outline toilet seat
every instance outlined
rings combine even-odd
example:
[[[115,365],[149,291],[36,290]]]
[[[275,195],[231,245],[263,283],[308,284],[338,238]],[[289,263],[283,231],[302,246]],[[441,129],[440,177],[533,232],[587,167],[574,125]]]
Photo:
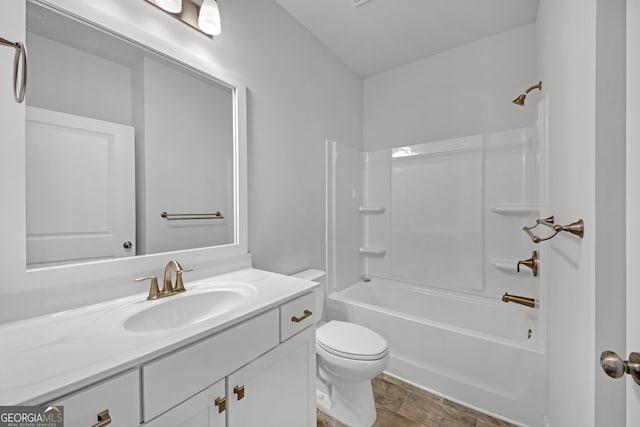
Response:
[[[381,336],[375,332],[365,327],[352,323],[333,320],[321,326],[316,331],[316,344],[325,351],[339,357],[354,360],[379,360],[385,357],[388,351],[386,340]]]

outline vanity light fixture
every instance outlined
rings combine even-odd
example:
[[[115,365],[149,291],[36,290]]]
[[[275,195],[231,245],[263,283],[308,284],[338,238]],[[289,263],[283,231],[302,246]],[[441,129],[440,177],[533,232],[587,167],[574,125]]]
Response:
[[[182,0],[156,0],[156,2],[157,6],[170,13],[180,13],[182,10]]]
[[[210,37],[221,34],[221,19],[218,5],[216,0],[144,0],[150,3],[191,27]]]
[[[219,35],[221,32],[221,22],[218,4],[216,0],[204,0],[200,8],[198,23],[200,30],[212,36]]]

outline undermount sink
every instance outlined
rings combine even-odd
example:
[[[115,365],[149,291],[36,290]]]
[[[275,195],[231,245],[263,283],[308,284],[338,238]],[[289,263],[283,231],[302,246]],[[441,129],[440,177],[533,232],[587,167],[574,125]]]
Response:
[[[231,287],[203,289],[191,293],[187,291],[186,293],[151,302],[152,306],[132,314],[125,320],[123,325],[124,329],[133,332],[154,332],[173,329],[200,322],[228,311],[241,304],[248,296],[248,289],[242,286],[235,289]]]

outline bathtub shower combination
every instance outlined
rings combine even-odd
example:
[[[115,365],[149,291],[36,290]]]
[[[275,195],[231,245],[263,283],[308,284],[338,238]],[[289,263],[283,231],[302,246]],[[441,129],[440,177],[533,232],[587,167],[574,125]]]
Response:
[[[534,127],[363,153],[335,142],[327,143],[328,208],[327,241],[328,277],[328,317],[361,324],[381,334],[389,344],[391,359],[387,372],[460,403],[522,425],[541,426],[545,412],[546,390],[544,245],[534,245],[521,229],[543,214],[544,120],[540,120]],[[516,272],[516,262],[530,257],[534,249],[540,253],[540,273],[536,278],[527,267]],[[500,299],[505,292],[535,299],[535,308],[504,302]],[[544,117],[542,102],[538,117]]]

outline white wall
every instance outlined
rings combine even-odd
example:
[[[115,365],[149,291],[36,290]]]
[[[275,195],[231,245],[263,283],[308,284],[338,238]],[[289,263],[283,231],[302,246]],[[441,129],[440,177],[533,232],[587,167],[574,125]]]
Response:
[[[596,0],[541,0],[537,24],[538,28],[539,74],[548,98],[548,168],[547,181],[548,214],[554,214],[557,222],[565,224],[583,217],[586,229],[584,240],[577,240],[563,233],[555,238],[546,246],[548,277],[548,331],[549,383],[548,406],[550,424],[555,427],[574,426],[594,426],[594,377],[596,360],[595,343],[595,144],[595,38]]]
[[[602,351],[612,349],[624,352],[625,326],[624,306],[625,286],[625,82],[625,0],[541,0],[538,19],[540,71],[549,100],[548,171],[547,189],[549,212],[555,214],[557,222],[567,222],[583,217],[585,224],[585,237],[580,241],[561,235],[549,243],[548,278],[549,419],[552,426],[580,425],[624,426],[624,385],[605,378],[599,366],[599,356]]]
[[[255,267],[289,273],[308,267],[325,268],[324,230],[325,220],[325,139],[329,138],[357,148],[362,147],[362,84],[359,78],[349,70],[323,45],[274,2],[261,0],[220,0],[223,33],[210,43],[212,56],[244,79],[248,88],[249,244]]]
[[[455,48],[367,78],[364,82],[364,146],[366,151],[398,146],[492,132],[528,126],[535,123],[535,108],[520,108],[509,102],[528,87],[538,82],[539,78],[536,72],[536,25],[532,24]],[[529,105],[536,105],[538,93],[533,93],[529,98]]]

